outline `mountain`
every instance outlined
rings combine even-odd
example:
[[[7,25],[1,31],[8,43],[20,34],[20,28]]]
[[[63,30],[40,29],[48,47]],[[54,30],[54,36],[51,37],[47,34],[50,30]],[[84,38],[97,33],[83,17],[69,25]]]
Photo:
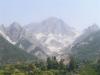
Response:
[[[73,33],[74,30],[75,29],[69,26],[62,20],[58,18],[54,17],[49,17],[51,18],[46,18],[48,19],[41,21],[43,22],[37,23],[29,24],[25,26],[26,30],[32,31],[36,33],[41,33],[39,32],[44,33],[48,33],[46,34],[50,33],[57,34],[61,33],[62,34],[66,34],[66,32],[68,36],[68,34],[71,35],[71,34],[74,35],[74,31]]]
[[[97,25],[93,25],[89,27],[88,27],[82,35],[78,38],[77,39],[74,44],[72,48],[72,52],[74,57],[75,57],[80,61],[92,60],[90,61],[98,59],[100,56],[100,30],[98,26]]]
[[[11,25],[6,28],[7,30],[6,34],[8,35],[13,42],[17,42],[19,39],[23,31],[23,29],[19,23],[15,22],[14,21]]]
[[[25,50],[29,53],[36,56],[41,59],[46,59],[47,56],[45,52],[47,51],[47,48],[42,45],[32,34],[28,32],[24,32],[22,36],[21,34],[21,36],[17,43],[15,44],[20,48],[21,48]]]
[[[0,53],[2,53],[1,55],[4,55],[3,57],[6,59],[6,58],[4,57],[6,54],[5,53],[2,53],[3,51],[5,51],[5,48],[7,49],[8,46],[8,50],[9,52],[6,53],[9,53],[8,56],[9,58],[11,57],[9,57],[10,55],[13,56],[13,53],[15,53],[16,56],[17,58],[17,54],[20,54],[19,56],[22,57],[21,59],[24,58],[27,59],[28,56],[29,56],[30,59],[30,55],[32,55],[31,57],[33,57],[35,56],[38,57],[39,59],[46,59],[49,56],[50,58],[51,56],[56,56],[58,60],[62,58],[66,59],[68,61],[69,60],[69,54],[72,53],[74,57],[76,57],[78,60],[83,61],[83,60],[94,60],[94,59],[98,59],[100,55],[100,30],[99,27],[95,24],[92,25],[92,26],[89,26],[87,29],[84,30],[84,32],[80,35],[80,33],[75,30],[75,29],[69,26],[68,24],[65,23],[64,21],[56,17],[51,17],[44,20],[38,23],[30,23],[31,24],[25,25],[25,26],[22,26],[19,24],[20,23],[14,22],[10,25],[8,27],[6,27],[3,25],[0,26],[0,34],[2,36],[1,41],[2,39],[6,39],[6,42],[4,42],[3,41],[0,43],[2,46],[1,47],[2,52],[0,52]],[[26,53],[26,55],[28,55],[27,57],[24,57],[24,54]],[[7,47],[4,47],[3,45],[6,45],[7,44]],[[11,46],[9,50],[9,45]],[[4,50],[2,50],[2,47],[3,47]],[[22,50],[19,50],[19,48]],[[17,46],[16,48],[15,46]],[[11,59],[13,59],[12,57]],[[8,59],[7,61],[9,61]],[[9,43],[9,45],[8,44]]]
[[[45,52],[44,51],[44,50],[48,50],[42,45],[41,44],[34,36],[35,35],[31,35],[33,34],[29,32],[24,29],[19,23],[15,22],[12,23],[12,24],[5,28],[6,30],[6,31],[5,35],[9,37],[10,38],[12,42],[15,42],[11,44],[13,44],[24,50],[29,53],[33,55],[34,57],[34,55],[38,57],[38,58],[42,57],[40,58],[46,59],[47,56]]]
[[[0,25],[0,35],[12,44],[14,44],[16,43],[12,41],[9,36],[8,37],[6,33],[7,33],[6,27],[4,25]]]
[[[13,45],[10,43],[4,38],[3,38],[1,34],[0,35],[0,64],[14,63],[19,62],[27,62],[29,59],[30,61],[34,60],[32,61],[36,60],[36,57],[34,57],[28,53],[23,50],[19,48],[14,45]]]
[[[46,49],[46,50],[43,51],[49,56],[55,56],[59,57],[59,54],[60,56],[63,52],[63,48],[65,47],[69,47],[70,43],[71,45],[72,43],[77,36],[77,31],[73,28],[69,26],[62,20],[58,18],[54,17],[51,17],[47,19],[42,21],[43,22],[37,23],[32,23],[25,26],[24,25],[24,29],[28,32],[32,34],[30,35],[33,36],[37,39],[35,40],[38,40],[42,46],[43,47],[47,48]]]
[[[6,28],[3,23],[1,26],[0,24],[0,31],[3,31],[1,32],[6,33],[7,31],[6,32]]]
[[[26,25],[22,27],[19,23],[15,22],[14,22],[10,25],[7,27],[0,27],[2,28],[2,32],[9,38],[9,42],[13,44],[14,45],[15,45],[29,53],[36,56],[41,59],[45,59],[49,56],[55,56],[59,59],[60,59],[62,55],[67,56],[68,56],[68,55],[63,52],[65,52],[64,48],[67,47],[67,49],[69,49],[69,47],[77,37],[78,36],[78,32],[73,28],[68,25],[62,20],[56,17],[49,17],[51,18],[47,18],[47,19],[42,21],[38,23],[33,23]],[[66,53],[67,53],[70,51],[68,50],[66,50]]]

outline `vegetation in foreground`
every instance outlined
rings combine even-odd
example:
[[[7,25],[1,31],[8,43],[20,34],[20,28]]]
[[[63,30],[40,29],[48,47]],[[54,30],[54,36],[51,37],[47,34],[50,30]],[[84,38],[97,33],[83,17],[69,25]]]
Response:
[[[66,66],[63,62],[65,61],[62,59],[61,58],[60,62],[57,62],[56,57],[51,57],[53,58],[47,58],[47,61],[45,62],[37,62],[33,64],[24,64],[23,62],[23,64],[19,62],[15,64],[7,64],[0,67],[0,75],[100,75],[100,60],[97,61],[97,63],[93,64],[87,62],[80,64],[76,63],[75,60],[71,59],[70,63],[67,65]]]

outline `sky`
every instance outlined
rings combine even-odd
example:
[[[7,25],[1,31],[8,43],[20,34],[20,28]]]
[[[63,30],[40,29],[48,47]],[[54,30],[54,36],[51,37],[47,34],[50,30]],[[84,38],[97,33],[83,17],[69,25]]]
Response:
[[[78,30],[82,30],[93,24],[96,24],[100,26],[100,0],[0,0],[0,24],[3,24],[8,25],[12,23],[13,22],[17,22],[21,24],[21,25],[25,25],[34,22],[32,23],[36,22],[40,22],[50,17],[57,17],[65,21],[65,23],[66,23],[70,26],[74,27]]]

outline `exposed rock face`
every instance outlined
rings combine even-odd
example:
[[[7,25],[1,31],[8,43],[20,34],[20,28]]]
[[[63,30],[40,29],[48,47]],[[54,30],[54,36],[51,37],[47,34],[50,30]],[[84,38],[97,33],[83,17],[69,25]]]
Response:
[[[64,48],[67,47],[69,47],[73,42],[77,36],[77,33],[75,29],[69,26],[63,21],[60,19],[54,17],[50,17],[52,18],[49,18],[39,23],[37,23],[29,24],[23,27],[19,26],[21,25],[15,22],[10,25],[11,26],[6,27],[6,31],[4,30],[6,32],[4,32],[11,40],[11,41],[16,43],[16,45],[25,50],[29,53],[30,53],[44,59],[45,58],[48,56],[57,56],[58,58],[59,59],[63,54],[65,58],[65,54],[66,56],[68,55],[63,52],[65,52]],[[2,32],[4,28],[2,26]],[[68,53],[68,50],[66,50],[66,53]]]
[[[17,42],[19,39],[22,33],[23,29],[20,24],[19,24],[15,22],[11,24],[7,29],[7,34],[11,39],[13,42]]]

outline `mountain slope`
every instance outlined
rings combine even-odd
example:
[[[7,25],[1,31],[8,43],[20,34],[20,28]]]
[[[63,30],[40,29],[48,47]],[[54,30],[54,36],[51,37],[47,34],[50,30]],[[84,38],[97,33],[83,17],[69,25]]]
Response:
[[[32,32],[35,33],[33,32],[38,33],[42,32],[40,33],[45,33],[49,34],[47,33],[60,34],[58,33],[62,34],[73,35],[75,35],[74,31],[75,29],[69,26],[62,20],[56,17],[50,17],[46,19],[39,23],[32,23],[25,26],[24,28],[30,32],[34,31]]]
[[[37,58],[43,59],[47,57],[46,53],[44,52],[48,50],[36,39],[36,38],[29,33],[25,32],[18,41],[16,45],[20,48],[24,49],[26,51],[34,56],[39,57]]]
[[[46,58],[47,56],[45,52],[44,51],[44,50],[48,50],[43,46],[42,46],[40,42],[31,34],[33,33],[28,32],[22,27],[21,27],[19,23],[15,22],[12,23],[12,24],[7,27],[4,27],[2,24],[0,27],[0,34],[7,40],[12,44],[15,45],[20,48],[24,50],[30,54],[34,56],[36,56],[40,58],[40,57],[43,58],[41,57],[45,58],[44,57]]]
[[[9,37],[13,42],[17,42],[19,39],[23,31],[23,29],[19,23],[15,22],[14,21],[11,25],[6,28],[6,32],[7,30],[6,34],[8,37],[9,35]]]
[[[1,36],[3,35],[0,35],[0,64],[12,63],[16,63],[18,61],[22,62],[20,61],[24,62],[22,61],[26,61],[31,60],[36,58],[26,52],[15,46],[10,43],[5,39]]]
[[[90,26],[89,29],[84,33],[82,34],[84,35],[80,35],[82,36],[77,39],[78,42],[75,42],[73,47],[72,48],[72,52],[75,57],[81,61],[85,60],[83,61],[88,60],[95,60],[99,58],[100,56],[100,29],[96,26],[92,26],[90,31]],[[83,36],[85,38],[80,38]]]
[[[42,45],[43,46],[47,48],[47,50],[44,50],[47,55],[52,56],[57,56],[63,53],[63,48],[66,47],[68,47],[71,43],[72,45],[73,40],[77,37],[77,33],[75,29],[69,26],[62,20],[58,18],[54,17],[51,17],[47,19],[42,21],[43,22],[37,23],[35,23],[24,26],[25,30],[30,33],[31,33],[31,35],[35,37]]]
[[[13,23],[9,26],[5,28],[2,27],[3,31],[5,31],[4,34],[8,36],[11,41],[12,44],[14,42],[18,47],[23,49],[29,53],[43,59],[48,57],[49,56],[57,56],[59,59],[61,54],[62,56],[64,52],[63,48],[64,49],[65,47],[69,47],[73,42],[76,39],[77,35],[77,31],[73,28],[68,25],[62,20],[58,18],[54,17],[49,17],[51,18],[47,18],[47,19],[42,21],[42,22],[30,24],[27,25],[22,27],[21,25],[20,27],[20,24],[15,22]],[[4,30],[5,29],[7,30]]]

